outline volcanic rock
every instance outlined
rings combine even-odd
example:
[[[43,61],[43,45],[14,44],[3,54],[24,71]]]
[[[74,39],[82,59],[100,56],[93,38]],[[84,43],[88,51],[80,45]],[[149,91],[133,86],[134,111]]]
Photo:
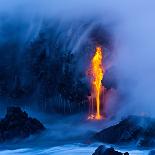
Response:
[[[4,142],[5,141],[14,139],[19,138],[25,138],[33,134],[39,133],[40,132],[44,130],[45,128],[41,123],[41,122],[34,118],[28,117],[28,114],[24,111],[21,110],[20,107],[8,107],[7,110],[7,114],[6,112],[5,118],[1,119],[0,122],[0,142]]]
[[[104,148],[106,147],[102,145],[98,147],[92,155],[129,155],[129,153],[128,152],[122,153],[114,150],[114,148],[110,147],[112,148]]]
[[[119,144],[125,145],[131,143],[133,143],[140,147],[150,147],[155,146],[155,119],[147,117],[139,116],[130,116],[125,119],[121,121],[117,124],[107,128],[101,131],[95,135],[95,138],[100,141],[107,143],[114,144]]]
[[[155,155],[155,150],[151,150],[148,155]]]

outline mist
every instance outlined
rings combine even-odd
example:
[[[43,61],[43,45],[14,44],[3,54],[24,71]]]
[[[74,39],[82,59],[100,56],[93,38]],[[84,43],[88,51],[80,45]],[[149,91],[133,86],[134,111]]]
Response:
[[[147,1],[136,1],[133,7],[128,5],[126,9],[120,11],[123,20],[120,24],[116,29],[115,34],[117,56],[116,61],[117,68],[119,79],[119,85],[120,89],[125,95],[124,102],[123,100],[122,106],[124,106],[125,112],[131,114],[134,112],[140,115],[149,115],[154,116],[154,106],[155,98],[154,94],[155,90],[154,82],[155,78],[155,64],[154,60],[155,56],[155,47],[153,41],[155,38],[155,31],[154,29],[155,23],[153,19],[155,14],[154,7],[154,1],[145,2]]]
[[[2,143],[0,149],[0,154],[54,154],[58,155],[65,154],[92,154],[95,150],[101,144],[95,136],[101,130],[111,131],[109,138],[114,137],[110,135],[117,133],[122,138],[127,139],[131,139],[131,144],[124,146],[119,145],[106,144],[106,141],[100,141],[107,147],[114,146],[116,150],[128,150],[132,155],[137,154],[148,154],[148,150],[137,150],[140,144],[154,141],[154,119],[148,117],[155,117],[155,22],[155,0],[149,0],[85,0],[0,0],[0,107],[0,117],[4,118],[8,106],[16,106],[27,112],[29,117],[35,118],[45,125],[45,130],[36,135],[31,135],[23,140],[15,139]],[[97,120],[93,106],[94,98],[88,73],[93,56],[97,46],[101,47],[103,56],[103,61],[102,63],[105,73],[101,82],[101,90],[100,101],[101,120]],[[129,115],[134,115],[137,120],[130,123],[130,117],[125,117]],[[110,130],[115,127],[119,130]],[[6,126],[13,123],[10,121]],[[148,136],[151,140],[147,141]],[[119,121],[124,118],[125,121]],[[93,115],[92,119],[88,118]],[[147,133],[143,137],[143,133]],[[119,125],[118,121],[122,122]],[[136,136],[138,137],[136,142]]]
[[[115,68],[115,75],[117,78],[118,90],[122,97],[121,104],[117,110],[122,114],[144,114],[154,116],[155,88],[154,80],[155,82],[155,48],[154,44],[155,36],[155,23],[154,19],[155,9],[155,3],[153,0],[147,1],[129,1],[118,0],[117,2],[113,0],[108,1],[104,0],[88,0],[84,1],[66,0],[68,1],[56,0],[51,1],[47,0],[43,1],[39,0],[30,1],[24,0],[25,1],[15,0],[11,1],[7,0],[1,0],[0,13],[0,18],[2,19],[0,22],[0,44],[2,44],[12,40],[21,42],[20,52],[24,46],[32,40],[36,38],[44,23],[51,20],[51,22],[59,20],[62,22],[57,28],[57,32],[64,31],[65,35],[71,27],[79,27],[76,25],[87,22],[89,26],[85,29],[75,29],[75,38],[66,41],[67,48],[72,50],[74,52],[80,52],[82,44],[87,38],[89,33],[88,33],[96,22],[100,23],[112,37],[113,45],[114,45],[112,51],[114,54],[113,65]],[[67,23],[66,29],[63,29],[64,23]],[[58,40],[64,39],[66,35],[62,36]],[[3,24],[10,25],[5,28]],[[94,21],[90,23],[87,21]]]

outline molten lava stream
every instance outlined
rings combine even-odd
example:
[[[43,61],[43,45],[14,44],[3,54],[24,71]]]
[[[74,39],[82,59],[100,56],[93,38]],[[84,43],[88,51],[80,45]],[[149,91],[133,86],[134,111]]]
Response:
[[[102,83],[101,82],[103,78],[104,74],[104,69],[102,65],[102,59],[103,59],[102,55],[102,51],[101,47],[96,47],[96,51],[94,57],[92,58],[90,67],[89,71],[89,75],[91,80],[91,97],[89,98],[92,98],[88,100],[92,101],[90,102],[90,106],[94,105],[94,103],[92,103],[93,99],[95,98],[96,104],[96,111],[94,116],[94,111],[92,107],[92,110],[89,116],[88,115],[88,119],[94,119],[99,120],[103,118],[100,111],[101,107],[101,103],[100,99],[102,87]]]

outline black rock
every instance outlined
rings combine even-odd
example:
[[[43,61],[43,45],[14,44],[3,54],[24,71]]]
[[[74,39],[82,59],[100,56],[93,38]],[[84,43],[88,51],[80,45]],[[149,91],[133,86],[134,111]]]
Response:
[[[106,149],[107,148],[103,145],[100,145],[95,151],[93,154],[94,155],[102,155]]]
[[[150,151],[148,155],[155,155],[155,150],[151,150],[153,151]]]
[[[136,116],[129,116],[129,117],[121,121],[117,124],[108,128],[105,129],[95,135],[95,138],[100,141],[112,144],[125,144],[134,143],[141,147],[150,147],[155,145],[155,119],[153,119],[148,117]]]
[[[94,155],[129,155],[129,153],[128,152],[122,153],[114,150],[114,148],[110,147],[112,148],[104,148],[106,147],[102,145],[98,147],[93,154]]]
[[[41,122],[36,119],[27,116],[29,115],[24,111],[21,110],[20,107],[9,107],[8,106],[7,111],[5,118],[1,119],[0,122],[0,142],[5,142],[3,141],[11,140],[17,138],[25,138],[33,134],[39,133],[40,132],[44,130],[45,128],[41,123]]]

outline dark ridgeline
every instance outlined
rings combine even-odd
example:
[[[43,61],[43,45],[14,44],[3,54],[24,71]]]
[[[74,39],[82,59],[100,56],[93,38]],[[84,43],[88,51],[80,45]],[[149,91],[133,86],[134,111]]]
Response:
[[[0,142],[3,142],[16,139],[21,139],[29,137],[31,135],[37,134],[40,133],[45,130],[45,128],[41,123],[41,122],[34,118],[28,117],[28,114],[24,111],[23,111],[18,107],[8,107],[7,110],[7,112],[4,118],[0,120]]]

